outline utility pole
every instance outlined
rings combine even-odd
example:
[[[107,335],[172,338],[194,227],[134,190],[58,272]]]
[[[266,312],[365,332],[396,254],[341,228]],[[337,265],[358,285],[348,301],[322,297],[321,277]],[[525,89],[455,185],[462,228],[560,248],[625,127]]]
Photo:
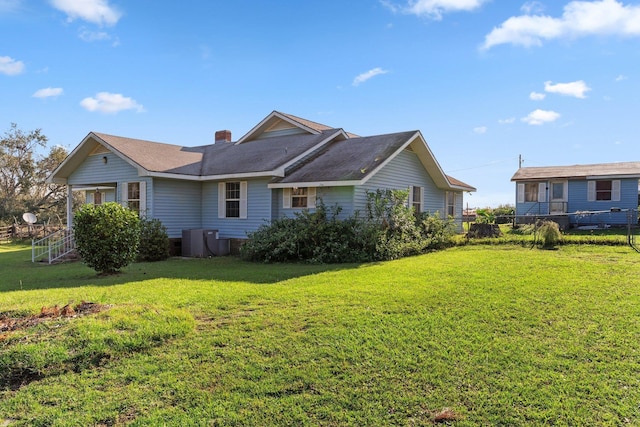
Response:
[[[519,168],[523,167],[522,166],[523,161],[522,156],[520,153],[519,158]]]

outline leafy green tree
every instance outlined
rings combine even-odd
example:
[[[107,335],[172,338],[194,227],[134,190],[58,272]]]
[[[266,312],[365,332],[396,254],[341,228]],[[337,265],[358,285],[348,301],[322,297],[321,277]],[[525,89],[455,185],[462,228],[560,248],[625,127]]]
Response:
[[[19,129],[16,124],[12,123],[10,128],[0,139],[0,222],[8,223],[19,217],[25,212],[32,212],[38,215],[41,220],[58,217],[64,219],[66,206],[66,186],[46,183],[47,176],[68,156],[66,150],[59,146],[53,147],[46,156],[38,155],[38,151],[46,148],[48,138],[38,129],[26,132]]]
[[[78,253],[85,264],[102,274],[112,274],[136,260],[140,241],[140,220],[137,213],[114,202],[109,202],[98,206],[87,204],[82,206],[74,215],[73,228]]]

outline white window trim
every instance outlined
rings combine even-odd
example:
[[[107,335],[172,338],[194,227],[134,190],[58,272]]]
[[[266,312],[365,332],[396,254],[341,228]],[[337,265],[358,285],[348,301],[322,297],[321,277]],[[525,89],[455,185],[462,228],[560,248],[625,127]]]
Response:
[[[456,210],[458,199],[458,192],[448,191],[445,194],[445,209],[446,217],[447,217],[451,216],[455,218],[456,216]],[[452,206],[453,208],[453,215],[449,215],[449,207]],[[449,201],[449,195],[453,196],[452,197],[452,202],[453,202],[450,206]]]
[[[316,196],[317,192],[315,187],[307,187],[307,204],[306,209],[313,209],[316,208]],[[294,197],[292,194],[291,188],[283,188],[283,209],[292,209],[292,198]],[[304,209],[306,208],[295,208],[298,209]]]
[[[520,203],[524,203],[525,199],[525,184],[523,183],[518,183],[517,186],[517,202]]]
[[[592,202],[604,202],[621,201],[621,180],[608,180],[612,182],[611,196],[611,200],[596,200],[597,196],[596,187],[596,180],[590,180],[587,184],[587,201]],[[605,179],[597,180],[598,181],[609,181]]]
[[[537,201],[525,201],[525,183],[517,183],[517,203],[545,203],[547,198],[546,196],[547,186],[546,182],[539,182],[538,185],[537,197]],[[535,184],[530,182],[528,183]]]
[[[86,196],[86,203],[89,204],[95,205],[95,197],[96,191],[87,191]],[[102,204],[106,203],[106,192],[98,191],[98,192],[101,196],[101,204]]]
[[[414,205],[414,188],[418,187],[420,194],[420,201],[419,210],[418,214],[424,212],[424,187],[422,186],[409,186],[408,190],[409,194],[408,201],[408,207],[413,207]],[[446,199],[445,202],[446,204]]]
[[[246,219],[248,214],[248,185],[247,181],[239,181],[240,183],[239,218],[230,218],[226,216],[226,181],[218,182],[218,219]],[[227,181],[229,182],[239,182],[237,181]]]
[[[140,194],[139,205],[140,207],[139,212],[139,216],[143,219],[146,215],[147,210],[146,205],[146,181],[138,181],[139,185],[139,190]],[[128,207],[128,186],[129,182],[122,182],[120,194],[121,194],[121,198],[120,202],[123,207]]]
[[[537,202],[540,203],[544,203],[547,201],[546,198],[546,193],[547,187],[546,183],[542,182],[538,184],[538,198]]]

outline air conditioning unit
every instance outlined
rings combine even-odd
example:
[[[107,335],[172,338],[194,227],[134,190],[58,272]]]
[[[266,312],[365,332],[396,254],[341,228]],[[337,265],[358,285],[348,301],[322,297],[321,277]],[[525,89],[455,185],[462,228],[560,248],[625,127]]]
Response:
[[[186,229],[182,231],[182,256],[189,257],[205,257],[217,255],[219,243],[218,240],[218,230],[208,229]]]

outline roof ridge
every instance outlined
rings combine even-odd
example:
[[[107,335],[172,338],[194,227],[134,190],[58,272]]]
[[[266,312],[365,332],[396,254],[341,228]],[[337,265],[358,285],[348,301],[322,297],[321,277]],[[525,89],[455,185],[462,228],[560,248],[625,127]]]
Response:
[[[317,122],[297,116],[279,111],[276,110],[276,112],[302,125],[313,129],[319,131],[330,129],[337,129],[336,127],[330,126]]]

